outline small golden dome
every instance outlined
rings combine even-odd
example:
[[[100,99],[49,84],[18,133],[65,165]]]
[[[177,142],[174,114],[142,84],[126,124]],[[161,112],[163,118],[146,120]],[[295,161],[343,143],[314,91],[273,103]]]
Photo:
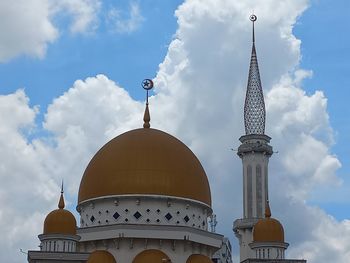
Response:
[[[112,254],[107,251],[101,250],[97,250],[90,254],[90,255],[88,259],[87,263],[116,263],[116,261]]]
[[[198,254],[193,254],[195,255],[191,255],[187,260],[186,263],[213,263],[213,261],[209,258],[206,256]]]
[[[170,262],[169,257],[163,252],[159,250],[154,249],[150,249],[142,252],[137,255],[132,262],[133,263],[151,263],[155,262],[159,263],[166,262]]]
[[[76,220],[73,214],[70,212],[64,209],[65,205],[63,196],[63,192],[62,190],[58,206],[59,208],[49,213],[45,219],[44,224],[43,234],[63,234],[76,235]]]
[[[159,130],[148,128],[142,128],[129,131],[113,139],[101,148],[92,159],[86,169],[82,178],[79,190],[78,203],[94,198],[114,195],[137,194],[162,195],[193,199],[204,203],[211,206],[211,197],[209,185],[207,177],[203,168],[199,161],[190,149],[184,144],[173,136]]]
[[[284,243],[284,230],[282,224],[277,220],[273,218],[271,218],[271,213],[269,205],[267,201],[265,213],[265,217],[264,219],[260,219],[255,225],[253,231],[253,241],[256,242],[279,242]]]

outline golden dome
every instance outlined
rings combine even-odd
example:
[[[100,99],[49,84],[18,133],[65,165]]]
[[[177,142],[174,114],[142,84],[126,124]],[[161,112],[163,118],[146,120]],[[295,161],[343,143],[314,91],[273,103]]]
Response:
[[[86,200],[105,196],[131,194],[163,195],[193,199],[204,203],[211,206],[211,197],[209,185],[205,172],[199,161],[189,148],[176,138],[166,133],[156,129],[146,128],[143,128],[129,131],[113,139],[101,148],[92,159],[86,169],[82,178],[79,190],[78,204]]]
[[[101,250],[97,250],[90,254],[90,255],[88,259],[87,263],[116,263],[116,261],[112,254],[107,251]]]
[[[253,231],[253,241],[256,242],[279,242],[284,243],[284,230],[282,224],[277,220],[273,218],[271,218],[271,213],[269,205],[269,203],[267,202],[265,214],[265,218],[264,219],[260,219],[255,225]]]
[[[187,260],[186,263],[213,263],[213,261],[209,258],[203,255],[197,254],[193,254],[195,255],[191,255]]]
[[[43,234],[64,234],[75,235],[76,233],[76,220],[73,214],[70,212],[64,209],[65,205],[64,203],[63,192],[61,192],[61,194],[58,206],[59,208],[49,213],[45,219],[44,224]]]
[[[147,263],[160,262],[158,263],[166,262],[170,262],[169,258],[166,254],[159,250],[153,249],[149,249],[151,250],[146,250],[138,254],[134,259],[132,263]]]

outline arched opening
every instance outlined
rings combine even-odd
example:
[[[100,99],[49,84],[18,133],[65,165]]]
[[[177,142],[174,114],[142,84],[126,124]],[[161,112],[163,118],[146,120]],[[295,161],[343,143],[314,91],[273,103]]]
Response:
[[[198,254],[194,254],[192,255],[187,259],[186,263],[213,263],[213,262],[209,257],[202,255]]]
[[[134,258],[133,263],[151,263],[149,262],[156,263],[169,263],[171,262],[168,256],[163,252],[159,250],[153,249],[149,249],[151,250],[146,250],[140,253]]]
[[[116,261],[113,255],[107,251],[101,250],[97,250],[93,252],[92,252],[89,257],[87,263],[116,263]]]

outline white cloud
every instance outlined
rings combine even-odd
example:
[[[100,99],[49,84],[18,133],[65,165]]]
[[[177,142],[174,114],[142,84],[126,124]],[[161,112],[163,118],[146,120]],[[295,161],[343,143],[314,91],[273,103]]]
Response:
[[[53,42],[58,38],[60,30],[53,22],[54,18],[58,15],[67,14],[71,17],[72,22],[69,26],[72,33],[80,33],[93,31],[97,24],[97,16],[100,6],[100,0],[20,0],[12,1],[0,0],[0,62],[6,62],[20,55],[27,55],[33,57],[40,58],[44,57],[49,44]]]
[[[72,18],[72,22],[70,26],[70,31],[73,33],[81,33],[92,32],[97,28],[98,24],[98,14],[100,10],[101,4],[102,4],[100,0],[51,0],[53,5],[54,10],[57,12],[70,14]]]
[[[107,18],[107,20],[111,27],[112,31],[114,31],[118,33],[131,33],[139,29],[145,19],[142,15],[141,12],[139,4],[136,2],[130,2],[130,9],[128,13],[122,11],[122,10],[115,8],[111,8],[108,13]]]
[[[35,128],[34,123],[37,112],[37,107],[32,108],[28,106],[29,102],[22,89],[16,92],[6,96],[0,96],[0,118],[2,122],[0,129],[0,177],[1,181],[0,196],[0,218],[1,222],[0,229],[2,236],[0,243],[0,262],[19,262],[25,260],[19,252],[20,248],[26,249],[30,245],[35,248],[37,234],[39,234],[43,226],[37,222],[42,222],[44,214],[52,203],[53,199],[57,197],[54,193],[56,186],[55,182],[46,174],[45,163],[41,162],[42,158],[34,146],[28,140],[24,134]]]
[[[238,137],[243,134],[243,106],[250,52],[251,27],[248,17],[252,9],[257,11],[259,19],[256,25],[258,54],[267,106],[267,134],[272,137],[272,144],[279,153],[272,156],[270,164],[270,196],[273,215],[282,221],[285,227],[287,240],[291,245],[288,251],[291,257],[306,258],[309,263],[347,262],[349,257],[350,221],[339,222],[318,208],[307,205],[309,192],[318,187],[331,184],[341,188],[341,182],[335,174],[341,163],[330,151],[333,141],[333,134],[327,111],[327,100],[322,92],[318,91],[310,95],[302,90],[303,79],[310,76],[310,72],[299,70],[300,52],[300,41],[292,35],[293,24],[309,3],[305,0],[276,0],[243,2],[223,0],[188,0],[176,11],[179,27],[155,80],[156,86],[155,95],[150,98],[151,125],[172,133],[189,145],[202,162],[210,179],[214,205],[219,221],[218,229],[235,241],[231,228],[233,220],[241,216],[242,183],[240,159],[229,148],[238,148]],[[142,125],[143,104],[130,98],[127,92],[105,76],[100,75],[84,80],[79,80],[64,94],[52,102],[45,116],[44,128],[53,135],[48,138],[38,138],[30,143],[23,132],[33,129],[37,108],[30,107],[28,100],[23,91],[0,98],[0,114],[4,114],[0,139],[0,158],[5,158],[2,164],[0,176],[7,179],[7,185],[0,190],[0,219],[7,218],[6,224],[0,225],[0,231],[13,242],[0,244],[0,260],[7,262],[20,262],[20,258],[13,254],[18,246],[25,248],[37,244],[35,235],[40,233],[43,214],[53,208],[57,201],[55,191],[61,178],[65,179],[71,199],[76,195],[82,173],[93,153],[109,139],[119,133]],[[36,225],[30,233],[17,226],[25,224]],[[23,202],[23,196],[12,196],[15,192],[24,194],[25,200],[35,200],[29,205]],[[238,243],[234,243],[236,253]]]
[[[0,0],[0,32],[1,36],[0,45],[0,62],[5,62],[18,55],[23,54],[41,58],[45,55],[48,44],[53,42],[58,37],[58,31],[52,23],[50,19],[50,6],[48,0],[24,0],[12,1]]]

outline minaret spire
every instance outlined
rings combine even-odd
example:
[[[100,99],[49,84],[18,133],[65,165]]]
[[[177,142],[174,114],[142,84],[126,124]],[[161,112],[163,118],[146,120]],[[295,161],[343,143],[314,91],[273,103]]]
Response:
[[[265,106],[262,87],[259,70],[258,63],[255,46],[255,29],[254,25],[256,20],[257,20],[257,16],[253,14],[249,17],[253,24],[252,37],[252,48],[250,64],[248,80],[245,102],[244,109],[244,117],[245,129],[246,135],[253,134],[265,134]]]

